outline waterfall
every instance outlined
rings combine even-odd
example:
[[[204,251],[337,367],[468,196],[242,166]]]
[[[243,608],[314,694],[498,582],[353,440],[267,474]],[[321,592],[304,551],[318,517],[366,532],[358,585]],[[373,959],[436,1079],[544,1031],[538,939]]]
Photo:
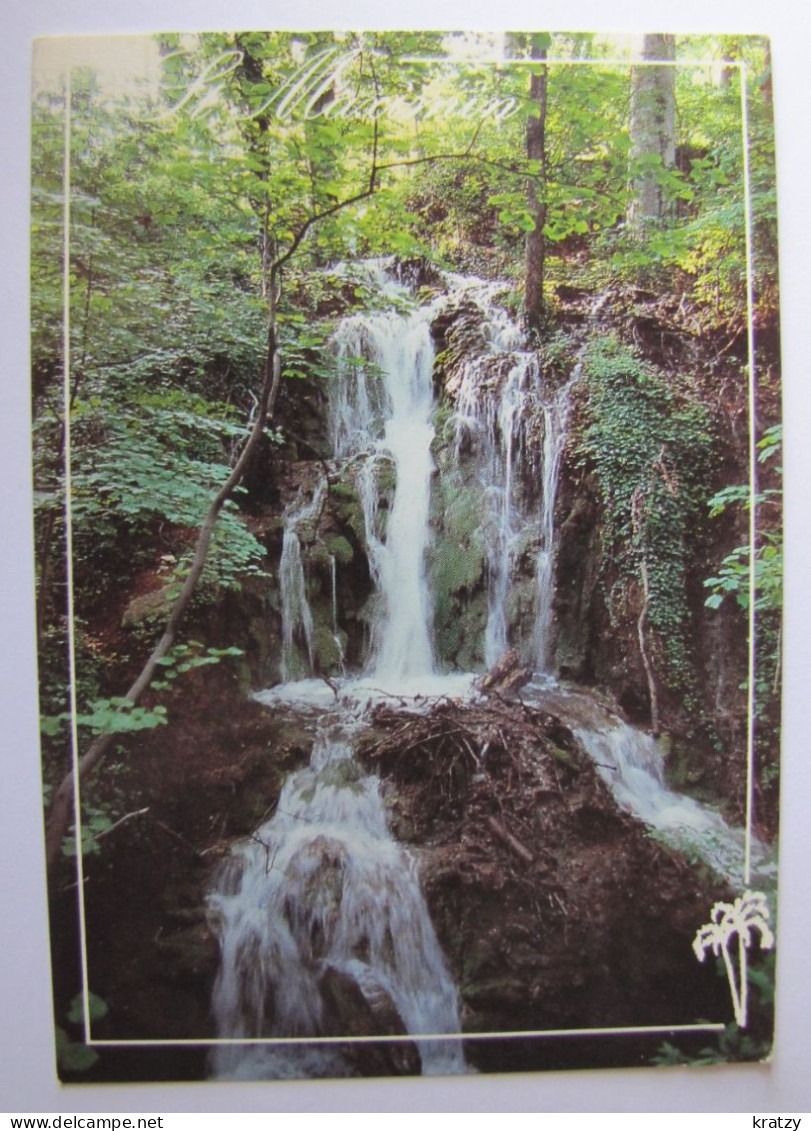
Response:
[[[371,659],[367,670],[381,682],[397,686],[433,672],[432,605],[426,573],[426,553],[430,537],[429,518],[434,403],[432,380],[434,354],[430,333],[431,307],[424,307],[405,314],[390,311],[346,318],[334,338],[341,378],[330,385],[330,417],[333,448],[338,458],[366,455],[359,481],[365,521],[370,569],[378,594],[381,607],[372,627]],[[393,479],[394,495],[384,517],[382,504],[386,498],[386,480]],[[386,280],[381,285],[390,297],[401,297],[404,289]]]
[[[661,743],[648,734],[626,723],[585,692],[565,687],[550,688],[531,684],[525,691],[527,699],[553,712],[566,722],[591,758],[599,775],[609,788],[621,808],[639,818],[667,843],[684,855],[701,860],[736,887],[743,885],[745,830],[730,826],[718,812],[688,796],[671,790],[665,783],[665,762]],[[767,885],[774,880],[776,868],[765,847],[755,836],[751,839],[753,874],[757,882]]]
[[[341,673],[345,675],[344,656],[344,650],[339,628],[338,615],[337,582],[337,564],[335,556],[331,553],[330,561],[331,602],[332,614],[332,634],[336,645]]]
[[[212,1003],[219,1033],[234,1038],[300,1038],[347,1034],[345,1017],[330,1015],[328,987],[336,981],[353,986],[364,1032],[414,1034],[424,1074],[459,1073],[466,1069],[458,1041],[422,1040],[419,1035],[456,1034],[461,1029],[457,997],[420,890],[413,858],[390,837],[377,779],[364,775],[352,753],[353,723],[344,715],[321,723],[309,766],[286,779],[275,815],[250,838],[236,846],[223,864],[208,907],[220,940],[222,958]],[[345,1075],[351,1070],[336,1047],[259,1044],[217,1046],[212,1063],[217,1076],[238,1078],[313,1075]]]
[[[432,601],[426,573],[426,557],[430,536],[429,518],[434,402],[432,376],[434,356],[429,327],[441,308],[467,302],[479,307],[485,351],[464,362],[456,400],[456,455],[471,448],[482,490],[482,536],[486,550],[488,615],[483,649],[486,666],[493,665],[508,647],[518,646],[524,661],[545,672],[553,665],[554,513],[560,464],[566,441],[570,390],[581,367],[563,387],[546,386],[536,353],[524,350],[522,330],[494,300],[499,284],[448,275],[449,295],[415,310],[356,315],[342,320],[333,340],[340,374],[329,386],[330,431],[334,455],[341,460],[364,458],[358,481],[363,509],[369,566],[381,607],[373,622],[368,674],[391,686],[415,685],[435,670],[432,642]],[[511,639],[510,602],[517,571],[529,554],[533,556],[535,581],[532,627],[521,640]],[[404,305],[406,290],[373,266],[374,284],[385,297]],[[394,494],[389,507],[384,506],[393,480]]]
[[[735,886],[742,887],[744,882],[744,831],[729,825],[719,813],[688,796],[673,791],[665,785],[663,756],[656,739],[616,719],[607,729],[575,728],[574,732],[593,760],[599,774],[610,788],[620,807],[634,814],[683,855],[700,859]],[[775,871],[773,863],[767,860],[765,847],[753,837],[752,850],[753,875],[758,883],[768,883]]]
[[[533,638],[533,660],[538,671],[547,672],[553,668],[553,617],[555,533],[554,516],[560,465],[566,442],[571,389],[580,377],[582,365],[578,363],[569,382],[556,391],[543,405],[543,443],[541,469],[540,537],[536,571],[536,580],[538,605]]]
[[[307,599],[300,538],[321,508],[326,484],[286,513],[280,576],[282,595],[282,685],[256,694],[258,701],[289,711],[315,734],[310,763],[285,781],[275,814],[225,858],[209,898],[210,919],[220,941],[221,965],[212,1001],[218,1034],[235,1042],[217,1045],[211,1064],[221,1078],[259,1078],[348,1075],[358,1070],[351,1047],[354,1036],[413,1039],[425,1074],[465,1072],[461,1041],[433,1039],[462,1032],[458,998],[420,889],[415,861],[390,835],[378,779],[365,774],[353,754],[359,729],[369,723],[369,704],[382,699],[395,709],[409,695],[413,711],[435,694],[461,699],[475,694],[472,673],[439,674],[433,650],[433,607],[427,568],[431,539],[430,507],[435,409],[431,325],[440,312],[471,304],[479,311],[476,351],[465,347],[453,376],[455,450],[468,492],[473,482],[488,595],[483,655],[489,667],[510,647],[541,674],[525,691],[526,697],[559,717],[587,751],[620,807],[640,818],[660,837],[736,883],[741,882],[745,835],[711,809],[666,787],[662,749],[653,739],[625,723],[593,694],[562,687],[549,677],[554,666],[555,504],[573,389],[582,367],[579,361],[565,384],[549,382],[515,322],[494,302],[498,285],[448,276],[449,294],[419,308],[379,265],[370,268],[372,281],[390,309],[345,317],[332,341],[338,373],[329,386],[329,426],[334,459],[348,469],[360,501],[373,594],[368,655],[363,676],[327,681],[300,677],[313,672],[313,618]],[[330,555],[331,631],[340,647],[337,566]],[[759,878],[771,875],[765,849],[753,838],[753,860]]]
[[[457,454],[467,439],[478,447],[479,475],[483,490],[483,516],[488,574],[488,613],[484,649],[486,666],[493,665],[508,647],[507,600],[516,539],[523,529],[517,495],[523,464],[525,409],[537,387],[538,368],[536,359],[529,354],[515,362],[508,354],[506,374],[503,354],[490,358],[476,358],[466,364],[457,402]]]
[[[547,387],[536,354],[520,349],[521,332],[492,301],[493,284],[472,287],[469,280],[462,292],[480,306],[488,352],[468,360],[463,367],[456,408],[457,454],[462,459],[466,450],[472,451],[482,489],[484,541],[488,576],[488,615],[484,645],[485,664],[490,668],[509,646],[519,647],[523,660],[543,672],[552,668],[555,525],[554,515],[560,464],[566,441],[570,390],[580,372],[577,366],[571,380],[560,388]],[[510,640],[510,592],[521,557],[527,554],[531,539],[536,540],[534,627],[526,640]]]
[[[301,547],[297,531],[300,524],[310,520],[320,511],[326,486],[322,480],[311,501],[288,511],[285,517],[282,552],[279,569],[279,581],[282,604],[282,645],[281,668],[282,677],[285,681],[302,675],[302,665],[308,673],[314,669],[313,643],[313,618],[306,594],[306,581],[301,554]],[[306,653],[306,666],[300,651],[301,646]]]
[[[264,702],[293,704],[302,713],[332,707],[319,723],[309,766],[286,779],[275,815],[228,855],[209,898],[210,918],[220,940],[221,964],[212,1003],[218,1031],[222,1037],[256,1039],[256,1043],[218,1046],[212,1058],[214,1073],[223,1077],[262,1078],[351,1074],[353,1066],[339,1046],[270,1044],[260,1038],[314,1038],[333,1035],[353,1038],[352,1022],[330,1003],[336,983],[354,1002],[354,1021],[365,1035],[413,1034],[424,1074],[465,1072],[460,1042],[428,1039],[461,1031],[458,999],[423,898],[413,857],[390,836],[377,778],[364,775],[353,755],[353,736],[366,715],[357,698],[336,701],[328,684],[305,679],[256,696]],[[389,311],[345,318],[334,338],[340,378],[330,386],[330,424],[335,457],[357,460],[369,564],[379,603],[373,626],[366,695],[379,694],[371,685],[423,691],[435,676],[431,636],[433,616],[425,563],[428,541],[434,405],[429,307],[403,313]],[[283,620],[283,679],[295,677],[296,637],[303,638],[312,672],[312,619],[306,597],[297,529],[321,507],[323,484],[311,502],[286,516],[281,569]],[[331,558],[332,632],[339,639],[335,557]],[[377,271],[376,282],[387,297],[402,301],[405,291]]]

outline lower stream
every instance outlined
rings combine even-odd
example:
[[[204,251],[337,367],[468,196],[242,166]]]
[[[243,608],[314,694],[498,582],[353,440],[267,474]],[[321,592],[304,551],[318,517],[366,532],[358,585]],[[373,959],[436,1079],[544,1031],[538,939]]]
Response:
[[[354,757],[353,738],[367,724],[370,708],[379,701],[412,712],[428,709],[442,697],[476,698],[472,675],[425,678],[423,696],[387,695],[370,680],[344,680],[334,689],[320,679],[284,684],[255,696],[261,703],[297,709],[315,732],[310,765],[287,777],[274,816],[231,851],[209,898],[210,912],[221,942],[221,966],[212,1002],[219,1035],[236,1043],[219,1045],[213,1057],[214,1074],[227,1079],[347,1075],[351,1070],[337,1038],[414,1038],[422,1074],[457,1074],[467,1071],[460,1041],[433,1038],[461,1033],[460,1002],[423,898],[414,858],[390,834],[378,778],[365,772]],[[666,843],[704,863],[736,887],[743,883],[744,831],[730,827],[716,811],[665,786],[662,752],[652,737],[626,724],[586,689],[568,688],[542,676],[527,686],[521,698],[554,714],[577,737],[622,808],[640,818]],[[757,882],[768,885],[774,871],[761,844],[753,838],[751,849]],[[348,1003],[354,1021],[350,1033],[340,1012]]]
[[[342,1036],[340,1013],[329,1011],[330,999],[349,996],[365,1030],[357,1035],[415,1035],[422,1074],[455,1074],[466,1070],[459,1041],[430,1040],[430,1036],[461,1032],[458,999],[421,891],[414,858],[390,836],[378,778],[365,774],[353,756],[352,735],[363,724],[364,707],[350,694],[338,708],[331,689],[319,680],[280,686],[257,698],[268,703],[286,702],[319,719],[310,764],[287,779],[274,816],[230,853],[209,901],[220,938],[222,958],[213,1004],[219,1035],[230,1038]],[[213,1067],[218,1076],[249,1078],[346,1074],[339,1048],[308,1046],[222,1045],[215,1052]],[[368,697],[372,690],[356,683],[355,692]]]

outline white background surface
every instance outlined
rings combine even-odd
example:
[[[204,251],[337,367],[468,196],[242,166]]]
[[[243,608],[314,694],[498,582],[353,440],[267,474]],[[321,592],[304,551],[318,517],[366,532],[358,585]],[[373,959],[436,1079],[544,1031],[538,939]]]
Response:
[[[679,5],[617,0],[612,5],[584,0],[517,2],[513,0],[403,0],[395,9],[357,0],[264,0],[31,0],[10,12],[8,0],[0,18],[0,153],[0,221],[3,237],[0,265],[0,612],[3,636],[0,648],[0,769],[0,1111],[97,1112],[245,1111],[250,1112],[407,1112],[728,1111],[790,1114],[811,1109],[811,1056],[806,1032],[811,1008],[811,899],[809,895],[811,776],[811,608],[806,557],[811,549],[809,486],[811,482],[811,370],[808,326],[811,321],[811,180],[809,114],[810,40],[802,7],[777,0],[768,5],[747,0],[680,0]],[[230,28],[414,27],[747,33],[772,35],[777,128],[786,449],[787,598],[784,775],[777,1047],[773,1064],[687,1071],[679,1069],[598,1071],[495,1077],[223,1085],[59,1086],[54,1073],[34,689],[35,677],[30,494],[27,347],[28,309],[27,222],[30,39],[43,34]]]

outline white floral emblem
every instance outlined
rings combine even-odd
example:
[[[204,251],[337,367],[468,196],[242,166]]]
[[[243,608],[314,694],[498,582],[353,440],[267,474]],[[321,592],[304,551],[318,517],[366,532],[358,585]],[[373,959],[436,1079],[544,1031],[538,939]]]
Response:
[[[723,957],[730,988],[736,1022],[742,1028],[746,1026],[748,997],[747,968],[748,962],[747,955],[755,930],[760,936],[760,945],[763,950],[771,949],[774,944],[774,936],[769,924],[770,914],[765,894],[760,892],[747,891],[732,904],[719,901],[713,906],[709,922],[698,930],[693,943],[693,949],[699,961],[703,962],[707,951],[711,948],[713,955]],[[737,938],[737,970],[730,948],[735,935]]]

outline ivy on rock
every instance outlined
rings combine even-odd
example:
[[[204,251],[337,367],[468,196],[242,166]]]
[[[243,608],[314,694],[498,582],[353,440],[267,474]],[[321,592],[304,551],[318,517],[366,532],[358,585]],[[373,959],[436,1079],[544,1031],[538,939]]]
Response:
[[[610,583],[609,606],[618,620],[625,616],[639,618],[638,638],[644,666],[652,665],[648,680],[651,700],[656,700],[655,686],[661,683],[690,706],[695,679],[691,642],[692,619],[686,586],[691,569],[696,525],[704,516],[706,489],[714,447],[712,419],[704,406],[674,388],[672,383],[652,366],[643,362],[619,340],[608,337],[591,341],[585,355],[585,424],[579,444],[580,459],[595,475],[603,505],[603,570]]]

